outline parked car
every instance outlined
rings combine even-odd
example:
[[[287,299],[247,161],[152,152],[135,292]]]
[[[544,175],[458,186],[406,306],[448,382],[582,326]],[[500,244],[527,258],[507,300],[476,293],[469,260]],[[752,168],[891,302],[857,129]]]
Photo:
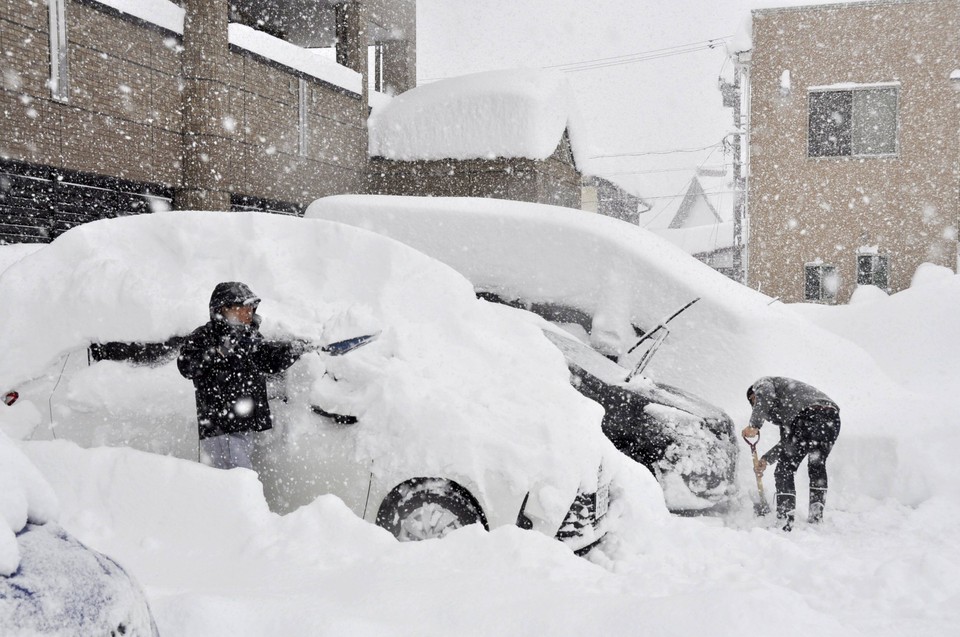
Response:
[[[0,433],[0,482],[3,492],[0,502],[0,635],[126,635],[130,637],[156,637],[157,629],[144,595],[136,580],[112,559],[85,546],[59,526],[57,499],[52,489],[37,469],[7,435]],[[19,419],[23,415],[5,402],[0,405],[0,423]]]
[[[610,224],[623,225],[625,233],[636,229],[612,220],[555,207],[509,201],[453,198],[342,196],[316,200],[307,211],[307,217],[343,221],[396,238],[450,265],[470,279],[479,298],[538,315],[533,320],[566,358],[573,384],[582,394],[604,406],[603,431],[619,450],[648,468],[661,483],[668,509],[677,513],[723,509],[738,496],[735,471],[739,450],[731,419],[721,409],[682,389],[634,374],[634,360],[625,352],[639,339],[649,335],[653,348],[644,352],[647,364],[667,333],[656,324],[672,311],[690,306],[690,297],[679,301],[644,297],[639,291],[664,290],[674,297],[682,287],[663,277],[648,281],[638,272],[622,275],[625,264],[648,263],[647,272],[659,275],[655,252],[644,254],[628,241],[613,239]],[[592,221],[605,226],[589,233]],[[652,314],[654,307],[664,307],[657,315]]]
[[[736,469],[738,450],[733,422],[723,411],[680,389],[642,377],[625,380],[631,371],[605,357],[574,337],[559,330],[544,330],[544,334],[564,355],[571,373],[571,383],[580,393],[604,406],[603,432],[621,452],[647,467],[663,486],[667,506],[672,512],[683,513],[725,508],[737,496]]]
[[[70,439],[84,446],[124,445],[193,460],[199,459],[193,386],[178,374],[175,361],[181,337],[202,321],[210,291],[217,280],[245,280],[263,299],[264,330],[268,337],[300,337],[326,343],[349,336],[383,330],[380,339],[345,355],[308,354],[272,383],[271,409],[276,423],[253,458],[271,509],[283,514],[332,492],[358,515],[406,541],[442,537],[453,529],[476,522],[489,529],[512,524],[556,537],[580,554],[590,550],[606,534],[612,475],[620,456],[601,433],[599,410],[571,389],[548,344],[532,337],[523,323],[489,312],[460,275],[406,246],[348,226],[258,214],[176,213],[114,219],[83,226],[65,233],[27,263],[15,265],[0,277],[0,292],[28,318],[24,320],[0,316],[0,325],[16,347],[0,365],[0,384],[19,393],[18,403],[33,403],[41,418],[30,439]],[[28,294],[39,280],[57,281],[66,278],[43,295]],[[512,351],[520,357],[507,365],[499,354]]]
[[[42,525],[27,524],[15,537],[20,555],[20,565],[15,573],[0,576],[0,635],[123,635],[129,637],[157,637],[158,631],[145,597],[139,585],[123,568],[110,558],[85,546],[53,522]]]

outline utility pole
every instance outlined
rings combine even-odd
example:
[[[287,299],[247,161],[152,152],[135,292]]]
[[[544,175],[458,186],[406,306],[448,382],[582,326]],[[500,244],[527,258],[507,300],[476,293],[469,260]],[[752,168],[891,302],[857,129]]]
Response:
[[[744,106],[744,95],[749,89],[749,67],[750,51],[734,53],[734,79],[732,83],[720,80],[720,88],[723,98],[723,106],[732,108],[734,129],[732,133],[734,204],[733,218],[734,228],[733,263],[734,279],[743,284],[747,284],[745,261],[745,237],[747,202],[747,167],[743,158],[749,153],[748,126],[749,115]]]

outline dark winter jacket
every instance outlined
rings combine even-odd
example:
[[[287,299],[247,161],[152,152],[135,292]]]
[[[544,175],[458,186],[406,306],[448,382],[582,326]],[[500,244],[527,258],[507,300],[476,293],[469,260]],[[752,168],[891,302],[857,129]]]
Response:
[[[272,422],[267,396],[266,376],[283,371],[295,362],[303,352],[303,346],[297,342],[273,342],[265,340],[257,328],[257,322],[250,326],[230,324],[218,312],[224,299],[224,291],[220,285],[211,299],[211,321],[194,331],[183,344],[178,360],[178,368],[183,376],[193,381],[195,387],[200,439],[228,433],[266,430],[271,428]]]
[[[803,382],[784,377],[764,377],[757,380],[750,388],[755,398],[749,425],[760,430],[764,422],[768,421],[781,428],[781,439],[783,436],[783,427],[802,427],[803,415],[811,410],[827,411],[839,415],[839,409],[836,403],[821,391]],[[769,462],[776,462],[779,455],[779,444],[763,456]]]

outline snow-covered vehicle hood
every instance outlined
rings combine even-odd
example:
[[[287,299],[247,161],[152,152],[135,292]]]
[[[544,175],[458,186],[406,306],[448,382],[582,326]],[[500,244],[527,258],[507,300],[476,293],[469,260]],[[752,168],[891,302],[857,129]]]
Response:
[[[0,276],[0,294],[7,304],[21,310],[0,315],[0,330],[7,345],[0,366],[0,387],[17,388],[32,379],[56,383],[64,354],[85,355],[87,344],[106,341],[157,342],[188,333],[206,320],[209,293],[220,280],[243,280],[262,297],[263,333],[269,338],[298,337],[324,343],[380,330],[378,341],[340,358],[303,360],[290,372],[312,379],[296,391],[334,402],[363,421],[351,433],[349,453],[379,476],[468,475],[481,495],[506,489],[521,499],[526,492],[539,509],[561,520],[579,490],[596,490],[599,466],[615,452],[600,432],[601,410],[569,387],[564,359],[532,326],[500,316],[476,299],[471,284],[450,268],[393,240],[342,224],[247,213],[175,212],[99,221],[71,230],[42,250],[19,261]],[[173,364],[137,370],[105,360],[76,375],[68,389],[72,407],[48,415],[66,433],[70,419],[82,420],[84,404],[114,407],[112,418],[91,425],[86,444],[129,444],[149,450],[196,458],[195,431],[165,431],[150,411],[189,419],[193,408],[191,384],[178,376]],[[339,379],[339,389],[331,392],[325,372]],[[33,437],[50,437],[38,427]]]

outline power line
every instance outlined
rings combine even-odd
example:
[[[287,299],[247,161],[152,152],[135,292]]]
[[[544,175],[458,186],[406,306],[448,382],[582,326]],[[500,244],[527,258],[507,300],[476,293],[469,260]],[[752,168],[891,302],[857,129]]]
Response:
[[[670,199],[683,198],[687,196],[686,190],[684,193],[676,195],[650,196],[641,196],[642,199],[647,200],[653,200]],[[703,191],[703,196],[717,195],[730,194],[737,191],[731,190],[721,190],[719,191]]]
[[[563,72],[575,72],[598,69],[653,60],[696,52],[715,48],[724,43],[729,37],[714,39],[683,45],[623,56],[558,65],[547,66],[542,68],[555,68]]]
[[[543,69],[558,69],[563,72],[575,72],[585,70],[591,70],[658,59],[715,48],[729,40],[733,36],[725,36],[700,41],[634,53],[553,65],[542,66]],[[431,82],[446,79],[451,76],[430,78],[418,78],[418,82]]]
[[[696,178],[696,174],[716,151],[716,144],[713,148],[703,159],[698,166],[690,183]],[[666,209],[666,207],[658,211],[656,215],[648,221],[643,227],[646,228],[658,218]],[[684,188],[684,192],[680,193],[676,196],[672,197],[656,197],[644,198],[647,199],[654,199],[671,198],[684,197],[689,187],[689,185]],[[721,139],[721,144],[724,142]]]
[[[691,172],[697,169],[695,166],[685,166],[687,167],[644,170],[630,171],[604,171],[603,175],[632,175],[677,172]],[[707,166],[702,167],[704,168],[711,169],[726,168],[732,164],[723,163],[725,164],[714,164]]]
[[[645,151],[628,153],[608,154],[591,156],[590,159],[625,157],[656,155],[663,155],[679,153],[686,153],[697,152],[710,149],[714,149],[725,142],[721,139],[718,143],[696,148],[682,149],[674,149],[658,151]]]
[[[542,68],[557,68],[585,64],[625,59],[633,57],[672,51],[673,50],[691,46],[696,46],[708,44],[730,38],[726,36],[723,38],[716,38],[678,45],[662,48],[610,57],[593,59],[547,66]]]

